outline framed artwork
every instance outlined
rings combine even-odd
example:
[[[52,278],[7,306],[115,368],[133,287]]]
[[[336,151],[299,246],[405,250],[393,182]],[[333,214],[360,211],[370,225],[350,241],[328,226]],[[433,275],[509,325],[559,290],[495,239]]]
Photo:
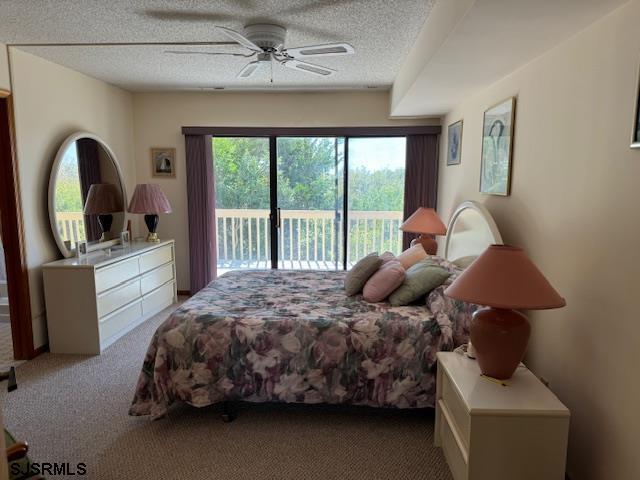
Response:
[[[635,102],[633,125],[631,143],[631,148],[636,148],[640,149],[640,74],[639,72]]]
[[[515,112],[515,97],[511,97],[492,107],[484,113],[480,186],[480,193],[505,196],[510,195],[510,183],[513,143]]]
[[[462,119],[448,126],[447,161],[447,165],[457,165],[461,163],[461,146],[463,127],[463,121]]]
[[[151,148],[152,176],[157,177],[170,177],[175,178],[175,148]]]

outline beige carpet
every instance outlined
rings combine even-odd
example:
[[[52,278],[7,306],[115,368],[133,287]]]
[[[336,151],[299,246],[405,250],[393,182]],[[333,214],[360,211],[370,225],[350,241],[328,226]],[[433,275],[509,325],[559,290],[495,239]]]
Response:
[[[155,329],[167,315],[168,310],[146,322],[112,346],[100,356],[43,355],[18,367],[18,390],[6,395],[4,412],[6,424],[18,438],[30,441],[32,460],[42,462],[84,462],[88,469],[88,477],[69,477],[99,479],[364,479],[451,479],[441,451],[433,447],[433,413],[386,411],[368,409],[273,405],[239,405],[239,417],[228,425],[221,421],[218,407],[198,409],[184,405],[174,409],[168,418],[152,422],[147,417],[129,418],[127,412],[146,347]]]

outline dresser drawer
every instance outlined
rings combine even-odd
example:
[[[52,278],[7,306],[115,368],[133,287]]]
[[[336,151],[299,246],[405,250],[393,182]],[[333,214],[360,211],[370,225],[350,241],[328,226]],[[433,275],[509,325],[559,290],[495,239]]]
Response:
[[[95,278],[96,292],[99,293],[126,281],[136,276],[140,273],[138,259],[137,257],[128,259],[100,268],[96,270]]]
[[[142,314],[142,306],[140,301],[131,304],[123,308],[100,320],[99,327],[100,339],[101,343],[108,339],[138,320]]]
[[[174,282],[172,281],[143,297],[142,304],[143,314],[146,315],[155,313],[172,304],[174,300]]]
[[[470,435],[470,427],[471,419],[466,407],[447,373],[443,371],[442,380],[442,399],[451,415],[453,422],[460,433],[465,446],[468,450]]]
[[[452,475],[455,480],[462,480],[468,478],[468,455],[462,443],[459,433],[454,425],[451,413],[441,398],[438,406],[442,415],[442,420],[440,424],[440,435],[443,451],[451,471]]]
[[[140,282],[139,278],[98,295],[97,301],[98,316],[102,317],[141,297]]]
[[[142,254],[140,257],[140,272],[144,273],[172,261],[173,259],[173,253],[171,244],[156,249],[150,252]]]
[[[173,263],[168,263],[142,276],[141,281],[141,285],[142,295],[145,295],[173,279],[174,275]]]

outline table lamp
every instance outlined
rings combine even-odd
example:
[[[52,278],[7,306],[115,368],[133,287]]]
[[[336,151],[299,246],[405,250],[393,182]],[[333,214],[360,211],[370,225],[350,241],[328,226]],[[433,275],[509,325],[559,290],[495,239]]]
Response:
[[[106,237],[112,226],[113,218],[112,214],[123,211],[122,199],[119,188],[113,184],[106,183],[104,184],[92,184],[88,191],[83,211],[84,215],[97,215],[102,234],[99,241],[105,241]]]
[[[474,312],[470,332],[470,339],[475,351],[477,361],[483,374],[498,379],[507,379],[512,376],[525,354],[530,333],[530,326],[526,316],[516,310],[554,309],[562,307],[567,304],[527,256],[521,248],[504,245],[490,245],[443,293],[453,298],[467,302],[487,306]]]
[[[160,241],[156,232],[159,220],[158,214],[163,213],[171,213],[172,209],[168,199],[157,184],[138,184],[135,188],[128,210],[130,213],[145,214],[145,222],[149,231],[146,241],[156,243]]]
[[[417,241],[421,243],[427,253],[434,256],[437,252],[438,245],[433,235],[445,235],[447,230],[445,226],[438,215],[435,210],[431,208],[420,207],[399,227],[402,231],[410,233],[420,233]]]

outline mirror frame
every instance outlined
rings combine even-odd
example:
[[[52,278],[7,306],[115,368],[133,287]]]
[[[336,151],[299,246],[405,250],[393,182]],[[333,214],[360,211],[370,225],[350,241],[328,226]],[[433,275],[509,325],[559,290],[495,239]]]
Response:
[[[126,193],[126,189],[122,172],[116,156],[112,149],[98,136],[89,132],[79,131],[68,136],[59,148],[56,154],[50,173],[48,189],[48,206],[50,225],[56,243],[62,255],[66,258],[77,256],[76,250],[69,250],[64,243],[58,232],[55,215],[56,211],[55,206],[55,188],[58,170],[61,162],[68,148],[79,139],[87,138],[95,140],[109,155],[115,167],[119,180],[120,187],[122,191],[124,207],[125,219],[126,219],[128,199]],[[117,245],[121,242],[118,238],[102,242],[87,243],[87,251],[93,251],[102,249]]]

